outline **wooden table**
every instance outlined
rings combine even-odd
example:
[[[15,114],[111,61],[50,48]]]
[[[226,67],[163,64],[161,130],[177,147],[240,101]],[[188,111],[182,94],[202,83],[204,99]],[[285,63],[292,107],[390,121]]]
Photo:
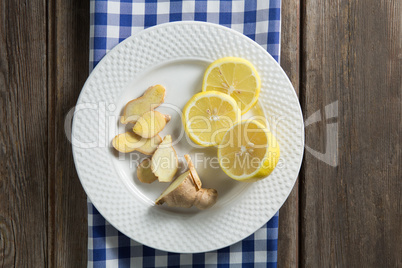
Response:
[[[338,165],[330,166],[306,151],[299,179],[285,205],[281,208],[278,257],[279,267],[391,267],[402,266],[402,219],[401,215],[402,143],[402,2],[398,0],[283,0],[282,23],[282,52],[281,63],[299,95],[305,119],[318,112],[322,120],[306,127],[306,144],[314,151],[326,153],[327,125],[337,126],[339,135],[329,143],[339,149],[329,158]],[[34,0],[26,1],[4,0],[1,3],[0,78],[1,106],[0,125],[0,267],[84,267],[86,263],[87,232],[86,215],[86,196],[80,184],[74,167],[70,143],[66,139],[64,131],[64,117],[73,106],[88,75],[89,0]],[[324,107],[338,100],[338,117],[327,118]]]

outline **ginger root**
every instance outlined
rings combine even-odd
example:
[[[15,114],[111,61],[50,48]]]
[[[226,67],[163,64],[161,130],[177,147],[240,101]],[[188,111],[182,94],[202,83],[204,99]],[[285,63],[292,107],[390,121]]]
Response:
[[[151,169],[151,159],[147,158],[148,159],[144,159],[138,166],[137,169],[137,178],[143,183],[151,183],[158,179],[157,178],[153,173]]]
[[[149,111],[142,115],[135,124],[133,128],[133,132],[142,137],[147,138],[151,138],[158,134],[159,132],[163,130],[163,129],[169,121],[170,121],[171,117],[167,115],[165,115],[157,111]]]
[[[123,153],[127,153],[135,151],[138,151],[144,154],[148,155],[152,155],[156,150],[158,146],[162,141],[161,136],[157,135],[149,139],[146,139],[139,136],[132,132],[126,132],[115,136],[112,142],[113,147],[118,151]]]
[[[152,110],[161,105],[164,101],[166,91],[164,87],[160,85],[157,85],[149,87],[142,96],[127,103],[124,109],[123,115],[121,118],[121,123],[126,124],[130,122],[134,123],[145,113]]]
[[[190,170],[182,174],[175,180],[168,187],[155,202],[157,205],[161,205],[164,203],[171,207],[178,207],[189,208],[194,206],[202,210],[206,209],[212,206],[216,203],[218,196],[218,192],[214,189],[207,189],[201,188],[201,182],[197,173],[191,161],[191,158],[187,155],[185,155],[186,160],[188,161]]]
[[[160,144],[155,152],[152,157],[151,164],[152,173],[153,172],[160,182],[171,182],[178,169],[178,160],[177,155],[172,145],[172,139],[170,135],[166,135]]]

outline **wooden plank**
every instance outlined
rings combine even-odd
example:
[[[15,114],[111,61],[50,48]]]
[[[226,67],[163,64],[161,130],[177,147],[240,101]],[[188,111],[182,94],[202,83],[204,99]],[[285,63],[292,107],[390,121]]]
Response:
[[[402,137],[401,88],[402,66],[401,62],[402,48],[402,3],[398,0],[373,0],[359,1],[337,0],[304,0],[302,8],[302,45],[301,66],[302,76],[301,97],[304,114],[307,118],[319,110],[323,120],[306,128],[306,145],[317,151],[324,152],[338,145],[338,155],[332,154],[328,160],[335,164],[337,159],[338,165],[333,167],[316,158],[310,153],[306,153],[302,170],[300,199],[301,205],[301,224],[300,259],[302,267],[396,267],[402,265],[401,254],[402,250],[401,203],[401,157]],[[325,106],[337,100],[339,116],[335,118],[326,118]],[[338,127],[338,144],[336,139],[327,144],[330,123]]]
[[[81,89],[88,75],[89,15],[89,1],[73,0],[61,0],[53,1],[49,0],[49,14],[54,26],[49,28],[53,50],[53,58],[48,69],[53,72],[51,76],[53,85],[50,89],[51,101],[49,108],[49,114],[54,118],[50,132],[54,135],[53,139],[54,147],[51,158],[54,158],[53,169],[49,175],[49,180],[53,181],[53,185],[48,189],[51,200],[53,215],[49,220],[52,224],[52,244],[49,250],[51,254],[49,262],[55,267],[85,267],[87,262],[87,221],[86,196],[78,179],[73,161],[71,145],[66,137],[64,126],[64,121],[68,112],[75,104]]]
[[[282,7],[281,46],[281,65],[290,79],[297,93],[299,93],[299,89],[300,75],[299,71],[300,61],[300,46],[299,42],[300,26],[300,0],[282,0]],[[278,267],[297,267],[298,263],[298,254],[299,218],[299,204],[298,200],[299,196],[299,181],[296,181],[295,185],[287,200],[281,208],[279,215],[278,263]]]
[[[47,100],[46,61],[47,57],[46,36],[46,7],[44,2],[38,1],[19,1],[7,0],[0,3],[1,20],[0,25],[0,160],[0,267],[40,267],[46,264],[47,256],[47,126]]]

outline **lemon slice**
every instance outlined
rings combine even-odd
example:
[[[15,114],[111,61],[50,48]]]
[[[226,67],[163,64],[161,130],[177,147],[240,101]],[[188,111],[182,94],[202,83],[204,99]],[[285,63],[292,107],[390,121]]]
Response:
[[[226,94],[214,91],[209,91],[207,92],[202,92],[195,95],[188,101],[183,110],[183,124],[187,134],[196,144],[207,147],[219,144],[227,130],[240,120],[241,116],[241,112],[233,98]]]
[[[267,176],[273,171],[277,164],[279,159],[280,153],[279,145],[272,133],[267,130],[262,124],[256,121],[242,121],[237,124],[226,132],[218,148],[218,157],[220,165],[224,172],[231,178],[239,181],[252,182],[263,178]]]
[[[260,78],[254,66],[248,61],[242,58],[226,57],[217,60],[210,64],[205,72],[203,80],[202,91],[210,91],[210,90],[222,92],[227,94],[234,98],[241,110],[242,114],[246,113],[257,101],[259,95],[261,84]]]

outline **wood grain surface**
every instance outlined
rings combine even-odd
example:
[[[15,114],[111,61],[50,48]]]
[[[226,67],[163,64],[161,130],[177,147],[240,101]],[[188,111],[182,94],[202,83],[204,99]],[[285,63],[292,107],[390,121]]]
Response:
[[[282,0],[282,16],[281,39],[281,53],[280,62],[282,67],[285,71],[292,83],[297,93],[299,94],[300,72],[300,5],[300,1],[290,0]],[[288,198],[280,210],[279,215],[278,252],[278,267],[296,267],[298,263],[299,245],[299,201],[299,178],[295,184],[293,189]]]
[[[379,1],[375,0],[358,1],[338,0],[331,1],[321,0],[307,0],[302,2],[302,21],[301,86],[300,91],[302,107],[306,118],[320,110],[322,121],[306,127],[306,145],[319,152],[325,152],[338,145],[337,158],[334,153],[329,160],[333,163],[337,162],[337,166],[333,167],[314,157],[311,153],[306,152],[301,174],[301,190],[299,194],[301,207],[300,214],[301,227],[299,263],[304,267],[397,267],[402,265],[401,180],[402,176],[401,163],[402,116],[401,111],[402,43],[402,2],[398,0]],[[328,118],[325,107],[338,100],[338,118]],[[330,123],[338,126],[338,143],[330,140]]]
[[[64,131],[65,119],[69,111],[75,105],[82,87],[85,82],[89,72],[88,62],[89,58],[89,1],[71,0],[58,0],[53,2],[49,1],[49,12],[50,18],[53,22],[50,31],[49,46],[52,51],[53,57],[49,67],[51,74],[52,87],[48,89],[51,100],[49,107],[49,118],[53,117],[49,124],[49,131],[52,135],[51,149],[49,153],[49,159],[52,163],[51,172],[49,176],[50,187],[49,192],[50,199],[49,206],[52,210],[50,221],[51,231],[48,238],[51,242],[49,249],[51,253],[49,262],[54,267],[85,267],[87,262],[87,209],[86,205],[87,199],[76,173],[72,155],[72,147],[67,138],[71,134]]]
[[[306,144],[309,148],[306,152],[298,182],[280,212],[278,267],[402,267],[401,158],[402,136],[402,2],[398,0],[282,0],[282,30],[281,63],[299,95],[305,119],[309,122],[319,120],[306,126]],[[0,31],[0,267],[86,267],[87,252],[86,196],[79,182],[73,162],[71,147],[64,131],[64,119],[73,106],[88,75],[89,1],[75,0],[15,1],[5,0],[0,3],[1,22]],[[336,126],[338,133],[333,140],[329,134],[334,133]],[[330,151],[332,147],[337,149],[327,157],[325,153]]]
[[[1,20],[0,25],[0,156],[0,267],[40,267],[47,264],[47,243],[48,191],[47,171],[48,159],[47,152],[48,146],[47,119],[47,48],[46,43],[47,29],[46,6],[44,1],[21,1],[5,0],[0,3]]]

